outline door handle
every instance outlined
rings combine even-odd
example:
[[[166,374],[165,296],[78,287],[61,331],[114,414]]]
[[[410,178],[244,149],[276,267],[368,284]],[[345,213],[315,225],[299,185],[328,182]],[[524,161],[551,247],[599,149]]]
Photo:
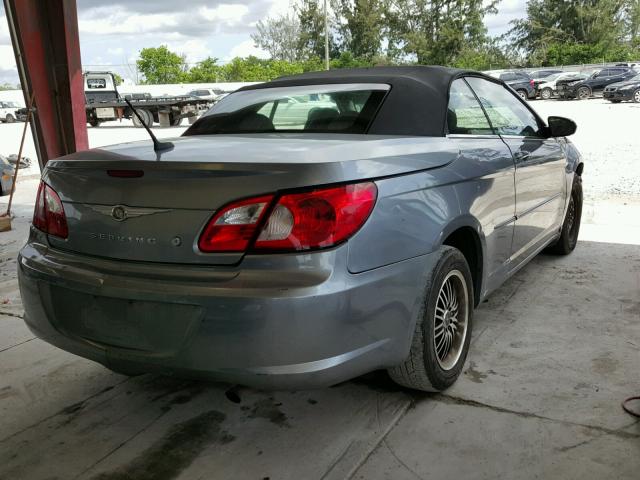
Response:
[[[524,151],[518,151],[514,153],[514,157],[517,162],[523,162],[529,159],[530,155],[530,152]]]

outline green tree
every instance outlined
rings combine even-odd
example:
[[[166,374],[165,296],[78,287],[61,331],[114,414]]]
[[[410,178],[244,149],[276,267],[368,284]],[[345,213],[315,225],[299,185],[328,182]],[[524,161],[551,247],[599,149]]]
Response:
[[[342,40],[340,46],[343,51],[348,51],[355,57],[372,58],[380,53],[385,29],[384,4],[382,0],[334,0],[332,4],[337,18],[338,30]]]
[[[222,67],[218,64],[218,59],[216,58],[208,57],[191,68],[184,76],[184,80],[188,83],[209,83],[221,81],[223,79],[224,75],[222,71]]]
[[[631,44],[636,46],[640,45],[640,0],[630,0],[626,2],[624,13],[625,25],[627,37]]]
[[[0,85],[0,91],[12,90],[17,89],[21,89],[20,85],[16,85],[8,83],[3,83],[1,84]]]
[[[301,58],[300,41],[301,28],[299,19],[294,15],[287,14],[274,18],[268,18],[264,20],[260,20],[256,25],[257,33],[251,35],[255,45],[260,48],[266,50],[272,59],[294,62]]]
[[[298,40],[298,49],[303,58],[309,59],[314,57],[321,58],[325,58],[325,29],[324,4],[322,0],[300,0],[294,6],[294,10],[300,22],[300,32]],[[333,22],[329,22],[329,50],[330,58],[336,58],[339,54],[339,50],[332,30]]]
[[[388,39],[390,53],[394,56],[407,56],[415,58],[419,64],[434,64],[451,65],[464,49],[475,49],[483,47],[487,41],[486,29],[484,25],[484,17],[488,14],[497,13],[496,0],[486,2],[478,0],[388,0],[386,14],[388,25]]]
[[[569,56],[573,58],[578,50],[584,51],[577,56],[588,60],[588,52],[592,49],[595,56],[599,50],[610,48],[619,43],[625,35],[625,7],[629,4],[629,0],[528,0],[527,5],[527,17],[513,22],[513,27],[509,33],[514,46],[525,53],[531,64],[549,64],[555,61],[548,57],[552,45],[582,45],[582,47],[572,47],[574,52]]]
[[[116,86],[120,86],[123,82],[123,77],[117,73],[113,72],[114,81]]]
[[[150,84],[162,84],[179,83],[183,81],[186,68],[185,57],[169,50],[165,44],[155,48],[143,48],[136,63],[138,68],[145,78],[143,83]]]

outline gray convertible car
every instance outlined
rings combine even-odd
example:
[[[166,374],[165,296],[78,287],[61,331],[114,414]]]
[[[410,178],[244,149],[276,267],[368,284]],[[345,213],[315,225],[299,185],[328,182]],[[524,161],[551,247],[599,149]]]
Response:
[[[583,161],[567,137],[577,129],[571,120],[554,116],[545,122],[503,82],[472,71],[433,67],[391,67],[310,73],[243,88],[221,100],[180,137],[156,150],[148,140],[91,150],[50,161],[43,173],[30,236],[19,257],[19,278],[27,325],[45,341],[125,374],[152,372],[217,379],[262,388],[305,388],[331,385],[377,369],[387,369],[394,381],[411,388],[434,391],[446,390],[460,374],[469,348],[474,307],[543,249],[568,255],[576,246],[581,214]]]

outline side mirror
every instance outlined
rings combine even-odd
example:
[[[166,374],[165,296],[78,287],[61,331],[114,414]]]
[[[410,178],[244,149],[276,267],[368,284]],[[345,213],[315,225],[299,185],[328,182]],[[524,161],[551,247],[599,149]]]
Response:
[[[577,126],[575,122],[567,118],[556,116],[549,116],[548,119],[548,128],[550,137],[562,137],[569,136],[575,133],[577,129]]]

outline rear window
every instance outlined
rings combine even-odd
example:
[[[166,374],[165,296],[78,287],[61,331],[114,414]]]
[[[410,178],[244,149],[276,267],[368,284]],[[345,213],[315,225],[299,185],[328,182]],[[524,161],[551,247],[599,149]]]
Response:
[[[304,132],[349,133],[361,134],[366,133],[390,87],[385,84],[341,84],[337,85],[301,86],[267,88],[242,91],[228,95],[214,106],[200,119],[186,131],[184,135],[285,132]]]

